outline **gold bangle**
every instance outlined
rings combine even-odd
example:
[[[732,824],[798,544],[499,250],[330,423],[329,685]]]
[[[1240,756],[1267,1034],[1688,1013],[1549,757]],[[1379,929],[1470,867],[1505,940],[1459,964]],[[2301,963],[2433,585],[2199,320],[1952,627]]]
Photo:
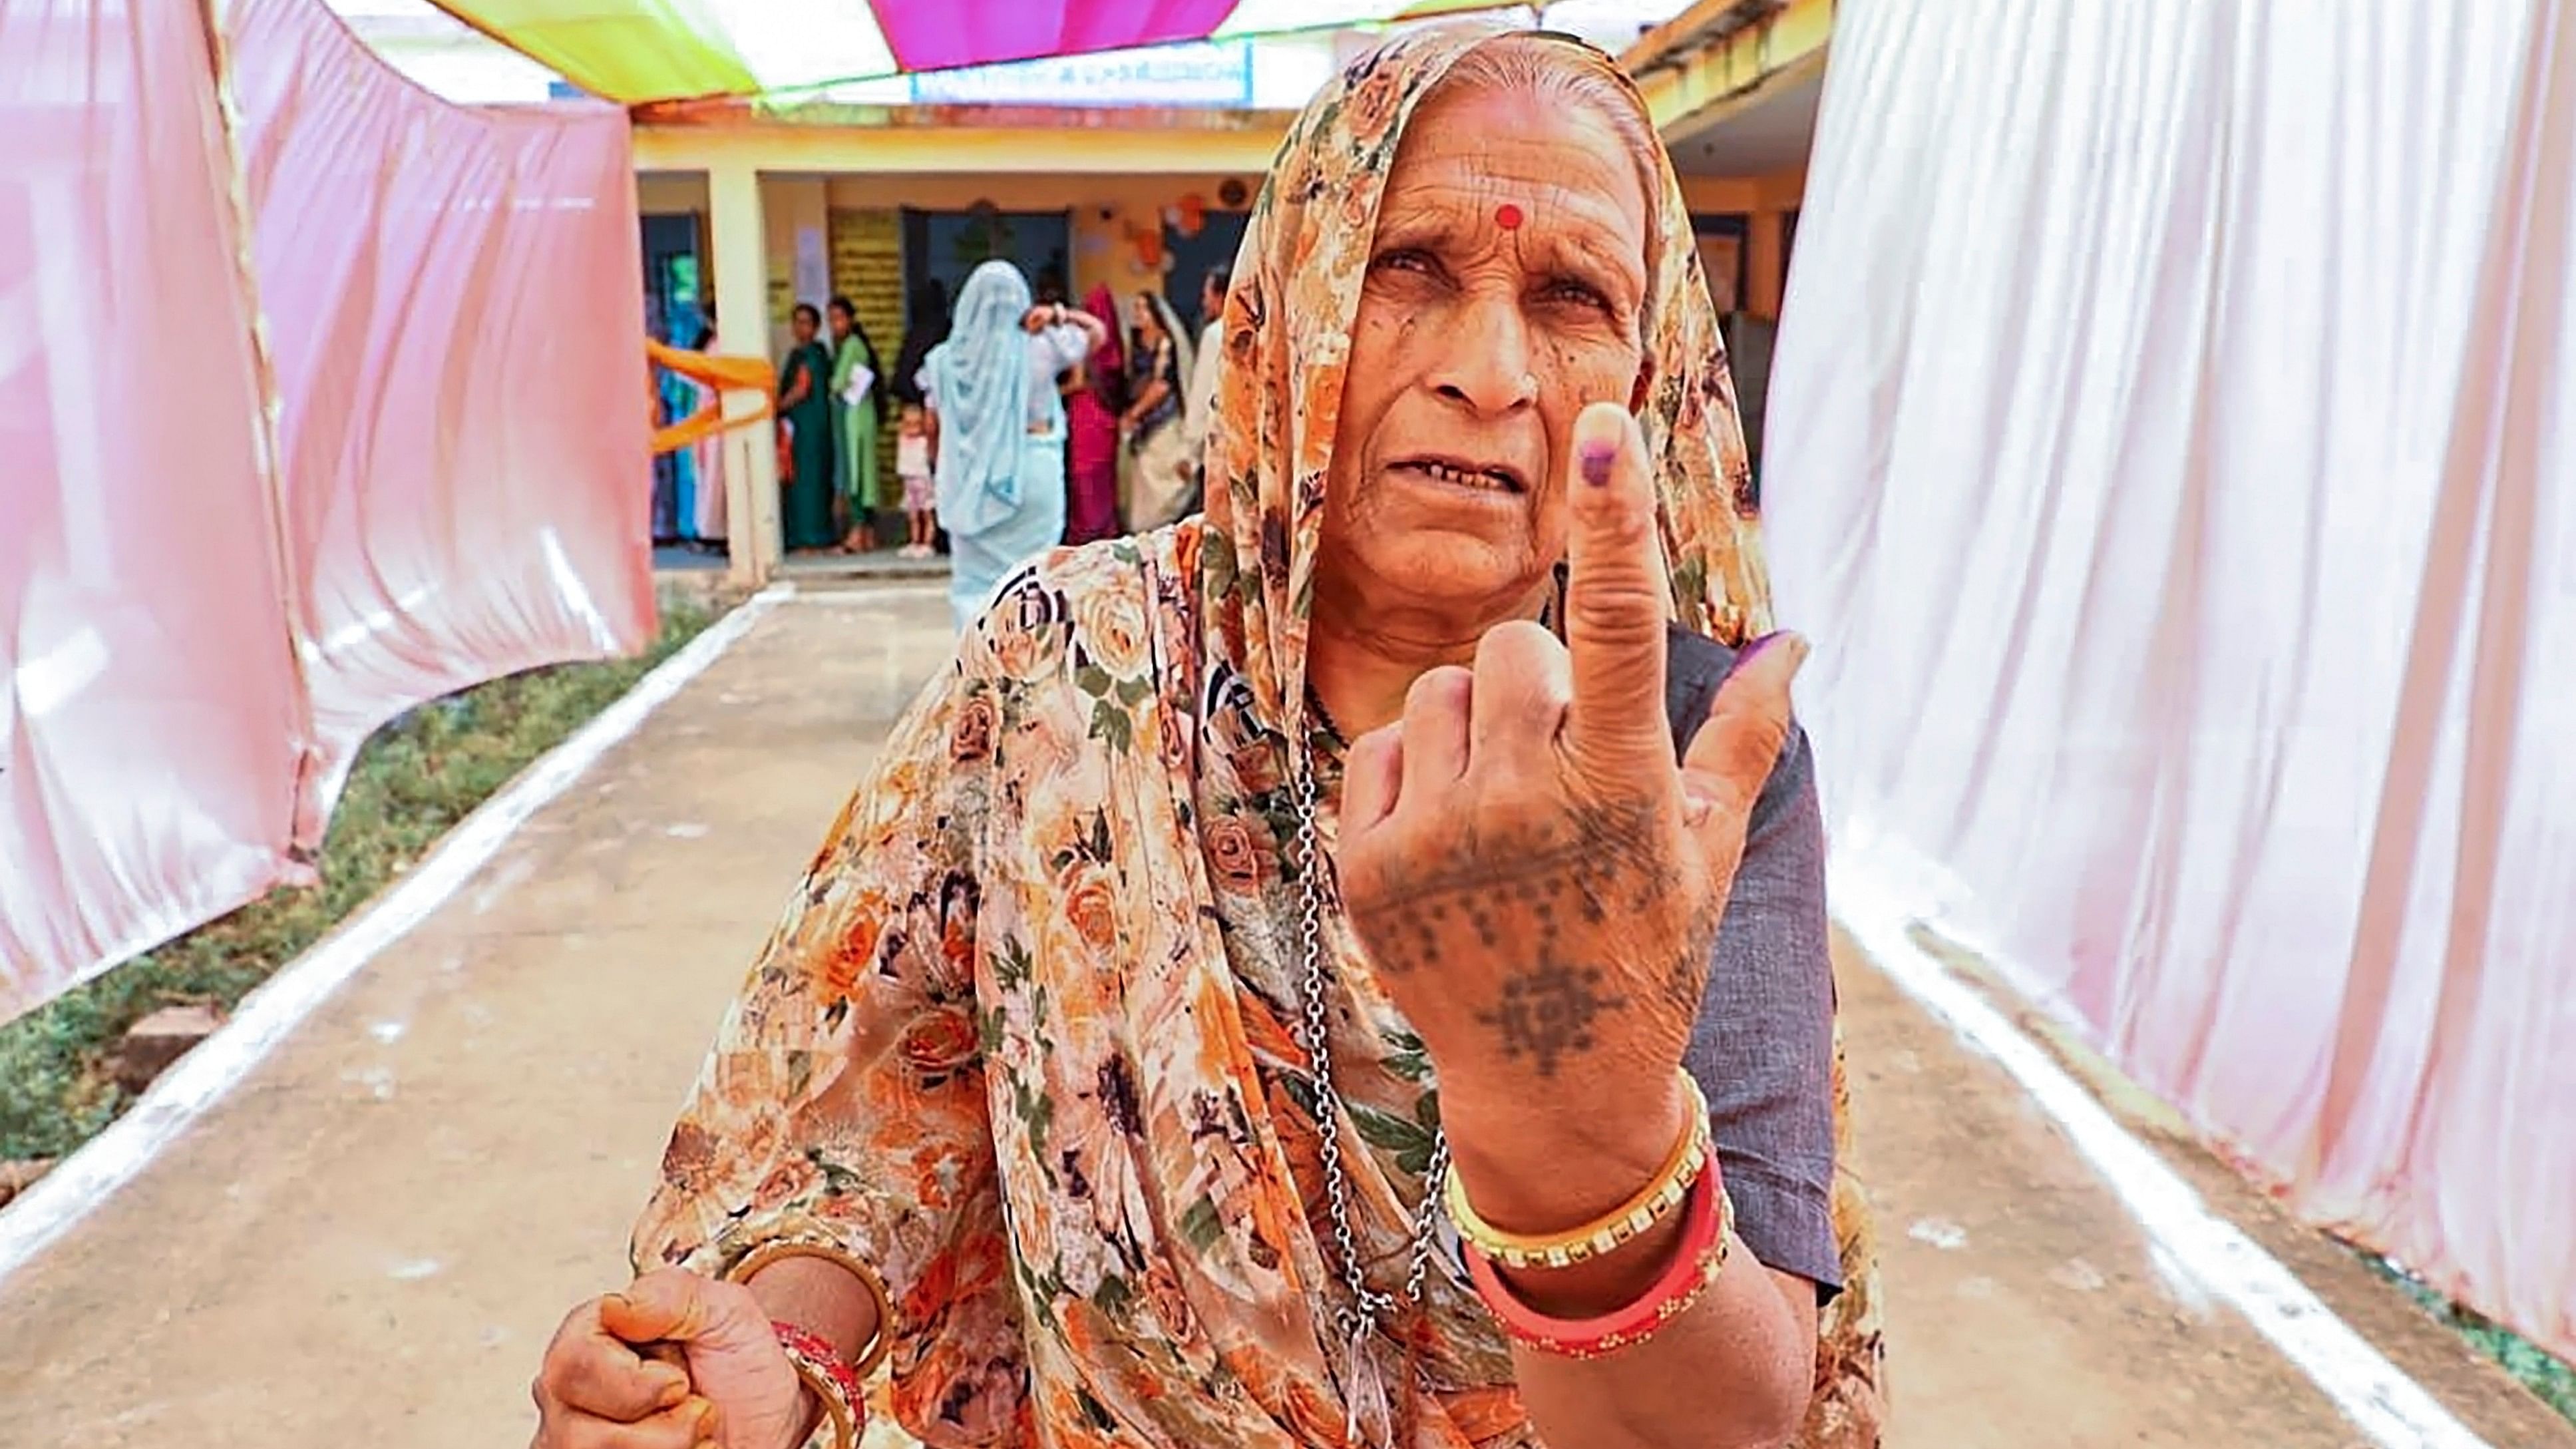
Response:
[[[894,1309],[887,1289],[874,1269],[848,1252],[830,1244],[803,1239],[779,1239],[756,1246],[721,1275],[725,1281],[745,1284],[760,1271],[781,1261],[801,1257],[818,1258],[838,1266],[860,1281],[875,1303],[876,1315],[870,1343],[851,1361],[858,1378],[867,1379],[891,1352],[894,1340]]]
[[[1492,1262],[1515,1268],[1563,1268],[1610,1252],[1653,1227],[1687,1199],[1691,1187],[1712,1150],[1705,1097],[1686,1072],[1681,1074],[1690,1105],[1684,1127],[1663,1165],[1636,1194],[1609,1213],[1573,1230],[1541,1235],[1510,1234],[1491,1225],[1474,1208],[1453,1165],[1445,1182],[1445,1205],[1461,1236]]]

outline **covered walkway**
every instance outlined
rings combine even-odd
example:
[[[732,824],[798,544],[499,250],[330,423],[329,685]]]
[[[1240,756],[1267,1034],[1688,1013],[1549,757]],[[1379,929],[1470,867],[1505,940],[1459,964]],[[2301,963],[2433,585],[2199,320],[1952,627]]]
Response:
[[[721,658],[531,820],[430,919],[382,952],[133,1180],[0,1284],[0,1449],[342,1445],[411,1449],[524,1444],[534,1422],[525,1389],[553,1323],[573,1300],[623,1281],[623,1238],[716,1017],[823,829],[902,705],[945,655],[944,607],[936,584],[886,583],[807,595],[767,613]],[[1892,1449],[2345,1449],[2367,1441],[2300,1371],[2158,1256],[2101,1177],[2017,1086],[1847,949],[1841,963],[1858,1098],[1861,1165],[1882,1210],[1898,1420]],[[2576,1449],[2573,1432],[2339,1252],[2278,1221],[2205,1157],[2171,1151],[2217,1207],[2289,1258],[2317,1290],[2494,1446]]]

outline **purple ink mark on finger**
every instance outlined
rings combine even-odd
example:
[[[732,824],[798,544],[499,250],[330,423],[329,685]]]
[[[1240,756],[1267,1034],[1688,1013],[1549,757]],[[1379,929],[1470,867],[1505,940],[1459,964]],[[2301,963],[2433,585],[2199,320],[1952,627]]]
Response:
[[[1605,439],[1585,444],[1581,450],[1579,462],[1581,473],[1587,484],[1598,487],[1609,483],[1617,454],[1616,444]]]

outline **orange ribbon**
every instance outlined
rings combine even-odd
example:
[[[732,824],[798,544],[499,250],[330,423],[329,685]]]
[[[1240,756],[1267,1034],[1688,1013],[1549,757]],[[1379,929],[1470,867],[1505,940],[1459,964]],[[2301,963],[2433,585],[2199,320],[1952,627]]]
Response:
[[[766,359],[705,353],[675,348],[648,338],[645,345],[651,362],[689,380],[704,384],[715,390],[709,402],[688,416],[654,430],[651,450],[658,455],[682,449],[716,433],[765,421],[773,414],[777,375]],[[759,392],[762,404],[756,411],[736,417],[725,416],[723,393],[736,390]]]

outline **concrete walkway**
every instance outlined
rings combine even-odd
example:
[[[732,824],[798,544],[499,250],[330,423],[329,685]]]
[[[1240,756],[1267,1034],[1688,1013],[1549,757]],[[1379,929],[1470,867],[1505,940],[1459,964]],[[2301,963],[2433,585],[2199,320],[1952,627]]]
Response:
[[[623,1280],[623,1238],[716,1017],[825,826],[896,713],[945,655],[944,605],[935,585],[891,584],[785,604],[520,834],[457,898],[339,993],[165,1154],[0,1287],[0,1446],[433,1449],[525,1444],[534,1419],[524,1390],[542,1345],[568,1304]],[[1895,1449],[2066,1449],[2070,1446],[2336,1449],[2368,1442],[2239,1319],[2176,1294],[2113,1197],[2012,1084],[1856,961],[1846,959],[1844,996],[1860,1096],[1862,1165],[1882,1206],[1900,1417]],[[2496,1446],[2569,1449],[2576,1435],[2332,1249],[2274,1219],[2195,1154],[2180,1152],[2197,1179]]]

